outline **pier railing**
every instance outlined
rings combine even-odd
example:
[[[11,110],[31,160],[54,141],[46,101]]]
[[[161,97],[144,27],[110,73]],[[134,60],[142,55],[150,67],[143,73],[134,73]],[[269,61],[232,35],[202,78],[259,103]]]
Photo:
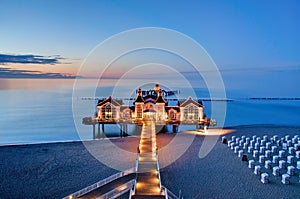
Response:
[[[142,125],[144,120],[132,118],[128,119],[118,118],[119,119],[114,118],[108,119],[101,119],[97,117],[85,117],[82,119],[82,123],[86,125],[106,124],[135,124]],[[155,120],[156,125],[203,125],[216,126],[217,123],[215,119],[212,119],[209,121],[201,119],[202,120],[190,120],[186,119],[181,121],[182,120],[175,119],[177,120],[168,119],[166,120]]]
[[[134,179],[132,180],[131,180],[126,183],[122,184],[122,185],[117,187],[110,191],[96,198],[97,199],[103,199],[114,198],[118,197],[122,195],[130,190],[131,190],[135,183],[135,179]]]
[[[166,198],[167,199],[181,199],[181,198],[177,196],[172,192],[165,187],[166,186],[162,186],[161,189],[165,194]]]
[[[122,177],[136,172],[136,168],[132,168],[115,174],[104,179],[78,191],[67,196],[62,199],[71,199],[79,197],[84,195],[100,187],[113,181]]]

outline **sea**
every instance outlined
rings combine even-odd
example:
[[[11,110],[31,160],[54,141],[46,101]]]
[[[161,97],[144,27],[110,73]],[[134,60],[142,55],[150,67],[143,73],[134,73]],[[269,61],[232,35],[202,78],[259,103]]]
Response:
[[[33,143],[59,142],[81,140],[89,140],[93,138],[92,130],[92,126],[83,125],[81,121],[83,117],[89,117],[95,115],[97,99],[101,99],[118,92],[116,96],[120,98],[124,96],[128,98],[124,100],[124,104],[132,104],[132,99],[135,95],[135,90],[126,85],[116,85],[113,80],[104,80],[95,87],[94,81],[88,79],[80,81],[85,83],[79,87],[74,85],[75,79],[0,79],[0,145],[9,145]],[[211,117],[211,108],[214,103],[221,103],[226,105],[224,124],[220,127],[231,127],[243,125],[254,125],[258,124],[273,125],[300,126],[300,100],[299,96],[291,96],[287,97],[275,96],[255,96],[243,93],[243,90],[225,90],[226,94],[226,98],[215,101],[211,101],[210,94],[207,88],[195,88],[192,89],[195,95],[194,98],[202,99],[205,107],[204,110],[208,117]],[[170,104],[176,102],[176,99],[186,99],[190,93],[184,92],[189,89],[177,87],[177,96],[169,96]],[[118,135],[119,130],[117,125],[109,125],[105,128],[107,135]],[[74,95],[79,90],[86,91],[92,88],[96,91],[91,94],[85,91],[83,95]],[[188,127],[179,127],[179,130],[189,128],[194,129],[194,126]],[[133,79],[129,82],[136,86]]]

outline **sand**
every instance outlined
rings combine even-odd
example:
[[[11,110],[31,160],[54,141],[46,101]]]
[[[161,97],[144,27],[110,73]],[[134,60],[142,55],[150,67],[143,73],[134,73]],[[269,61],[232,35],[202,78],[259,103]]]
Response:
[[[119,171],[110,168],[100,162],[91,155],[89,153],[81,142],[70,142],[66,143],[57,143],[11,146],[0,147],[0,198],[61,198],[78,190],[118,172]],[[280,179],[270,178],[270,184],[261,184],[259,176],[254,175],[252,170],[247,167],[247,162],[243,162],[225,145],[219,141],[208,155],[201,160],[198,156],[199,150],[204,138],[203,136],[196,136],[186,133],[181,133],[177,134],[162,134],[158,135],[158,148],[162,149],[177,138],[183,142],[193,139],[191,146],[184,151],[182,156],[170,165],[161,169],[162,184],[178,195],[180,191],[183,198],[297,198],[300,194],[300,183],[298,182],[299,170],[295,170],[297,175],[291,178],[292,184],[288,185],[281,184]],[[259,136],[276,134],[281,135],[289,134],[291,135],[300,134],[300,127],[283,127],[275,126],[257,125],[255,126],[247,126],[235,127],[236,132],[226,135],[228,138],[232,135],[238,136],[255,134]],[[135,153],[139,140],[135,137],[112,139],[114,143],[122,148]],[[168,158],[175,157],[178,153],[178,149],[182,149],[182,143],[177,142],[171,146],[174,148],[159,155],[160,164],[164,166],[168,164]],[[110,150],[102,139],[94,141],[88,141],[89,145],[99,148],[99,153],[110,155]],[[128,167],[135,165],[134,160],[124,158]]]
[[[284,185],[280,182],[282,177],[274,177],[270,176],[270,184],[264,184],[260,182],[260,176],[254,175],[252,170],[247,167],[248,163],[244,162],[225,145],[219,141],[210,153],[203,159],[198,158],[199,149],[203,141],[204,137],[198,136],[194,141],[191,147],[174,163],[166,168],[161,170],[162,183],[177,195],[181,189],[181,195],[185,198],[299,198],[300,194],[299,170],[295,171],[296,175],[291,178],[292,184],[288,185]],[[281,135],[289,134],[291,135],[300,134],[300,128],[298,127],[255,126],[242,126],[240,127],[236,127],[237,132],[227,135],[227,137],[234,135],[238,136],[255,134],[259,136],[276,134]]]
[[[61,198],[109,176],[118,172],[101,163],[89,153],[81,142],[70,142],[68,143],[60,143],[40,144],[13,146],[0,147],[0,177],[1,181],[0,188],[0,198]],[[134,138],[126,138],[126,143],[124,139],[114,139],[115,142],[122,147],[126,147],[130,150],[135,150],[139,140]],[[89,141],[88,144],[99,148],[99,153],[107,154],[109,157],[110,151],[103,144],[103,140],[98,141]],[[134,161],[128,164],[135,166]]]

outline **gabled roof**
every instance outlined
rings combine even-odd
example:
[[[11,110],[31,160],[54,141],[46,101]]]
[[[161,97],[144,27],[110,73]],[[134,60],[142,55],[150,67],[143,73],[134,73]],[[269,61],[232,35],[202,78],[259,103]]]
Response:
[[[121,106],[120,109],[120,111],[124,111],[126,109],[131,109],[129,110],[134,111],[134,108],[136,107],[132,106]]]
[[[168,111],[172,109],[173,109],[178,112],[180,112],[180,108],[177,106],[167,106],[166,105],[165,110]]]
[[[144,113],[151,112],[157,112],[153,109],[147,109],[143,111]]]
[[[196,106],[200,107],[204,107],[203,106],[202,102],[197,101],[193,99],[190,97],[186,100],[181,102],[178,101],[178,105],[181,107],[184,107],[192,103],[193,104]]]
[[[101,106],[107,103],[108,102],[115,106],[121,106],[123,104],[121,100],[119,100],[113,99],[110,95],[108,98],[101,100],[98,101],[97,106]]]
[[[201,100],[198,100],[198,103],[203,106],[203,104]]]

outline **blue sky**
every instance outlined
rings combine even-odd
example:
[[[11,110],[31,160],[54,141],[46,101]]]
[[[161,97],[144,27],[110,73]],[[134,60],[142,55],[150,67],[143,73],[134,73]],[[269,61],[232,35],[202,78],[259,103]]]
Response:
[[[233,88],[244,86],[260,86],[256,82],[261,83],[267,77],[268,90],[280,80],[283,88],[291,87],[297,83],[300,72],[300,28],[299,24],[300,14],[300,2],[296,0],[257,0],[247,1],[237,0],[215,1],[92,1],[61,1],[55,0],[47,1],[29,0],[25,1],[19,0],[1,0],[0,5],[0,55],[5,56],[12,56],[27,55],[55,61],[51,64],[46,61],[39,63],[28,63],[12,61],[5,59],[0,59],[0,76],[4,77],[11,70],[16,75],[18,70],[27,71],[39,71],[39,74],[49,74],[76,75],[76,72],[82,61],[94,47],[107,38],[122,31],[134,28],[153,26],[173,29],[189,36],[201,44],[211,56],[221,71],[226,85]],[[5,75],[1,74],[4,67],[6,71]],[[93,76],[87,70],[86,76]]]

